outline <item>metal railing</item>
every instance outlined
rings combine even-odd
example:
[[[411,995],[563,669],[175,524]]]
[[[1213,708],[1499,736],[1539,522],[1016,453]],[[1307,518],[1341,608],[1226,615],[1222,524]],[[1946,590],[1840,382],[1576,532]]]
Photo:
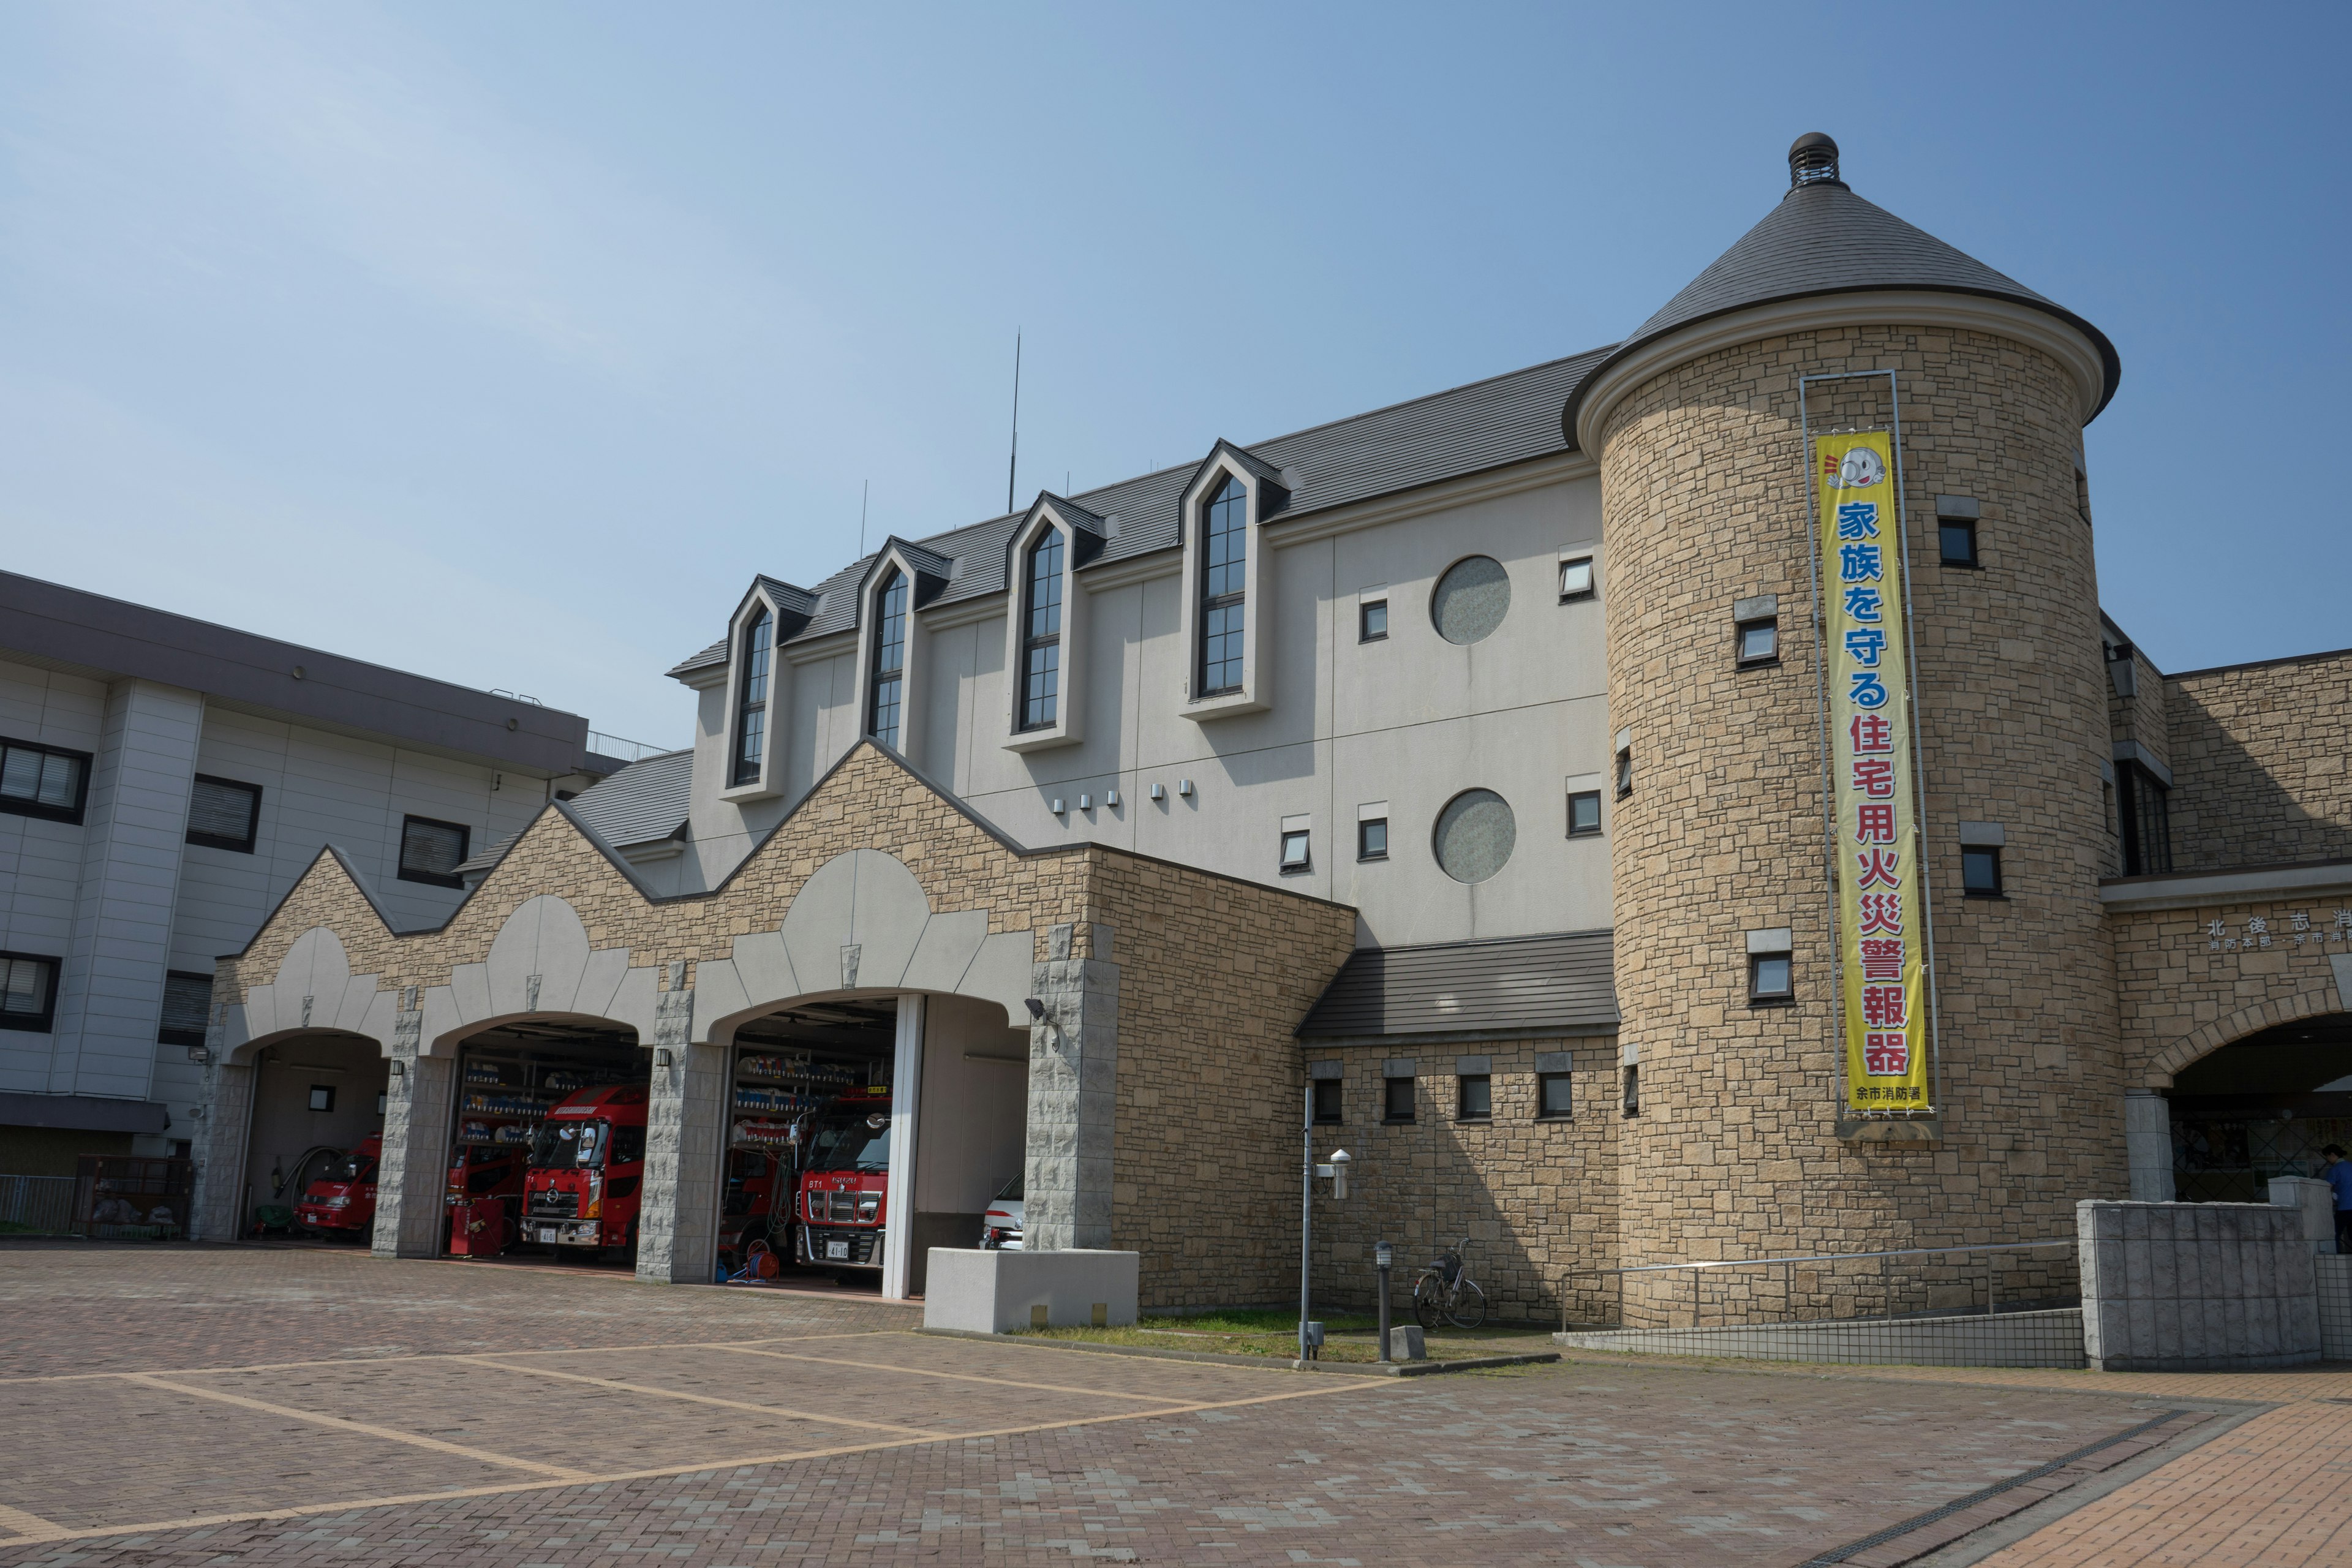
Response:
[[[1844,1265],[1875,1261],[1875,1290],[1883,1310],[1874,1315],[1888,1321],[1908,1314],[1896,1311],[1897,1281],[1890,1266],[1893,1259],[1983,1256],[1980,1275],[1984,1289],[1983,1312],[1990,1316],[1999,1310],[1999,1254],[2063,1249],[2071,1255],[2077,1246],[2076,1238],[1853,1253],[1826,1253],[1734,1260],[1707,1260],[1567,1271],[1560,1279],[1561,1331],[1578,1328],[1601,1331],[1623,1328],[1626,1276],[1688,1273],[1690,1328],[1704,1322],[1704,1280],[1713,1272],[1780,1269],[1780,1313],[1773,1319],[1748,1318],[1747,1322],[1804,1321],[1797,1311],[1801,1283],[1816,1301],[1833,1305],[1841,1294],[1823,1280],[1800,1281],[1799,1266],[1814,1265],[1816,1274]],[[1616,1282],[1616,1310],[1613,1321],[1570,1323],[1574,1281],[1612,1279]],[[1971,1302],[1957,1311],[1974,1312],[1973,1286],[1979,1274],[1964,1263],[1942,1270],[1950,1277],[1944,1289],[1965,1282],[1971,1288]],[[1956,1308],[1930,1304],[1919,1315],[1956,1315]],[[1673,1308],[1677,1292],[1669,1292],[1655,1304],[1663,1310]],[[1858,1287],[1851,1292],[1858,1304],[1853,1317],[1866,1316],[1858,1310],[1862,1292]],[[1727,1312],[1719,1315],[1721,1326],[1735,1326]],[[1752,1288],[1747,1294],[1751,1310],[1758,1297]]]
[[[76,1179],[68,1176],[44,1176],[0,1174],[0,1233],[47,1235],[68,1235],[73,1216]]]
[[[599,754],[614,757],[629,762],[641,761],[648,757],[666,754],[682,748],[656,746],[591,730],[588,734],[587,750]]]

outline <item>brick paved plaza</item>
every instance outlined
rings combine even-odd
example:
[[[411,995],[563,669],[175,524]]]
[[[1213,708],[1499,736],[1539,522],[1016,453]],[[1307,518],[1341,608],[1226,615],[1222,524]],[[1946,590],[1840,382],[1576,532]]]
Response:
[[[1689,1564],[1723,1563],[2326,1563],[2352,1559],[2352,1373],[2334,1370],[2213,1378],[1917,1370],[1736,1369],[1613,1360],[1408,1380],[1313,1373],[918,1336],[918,1310],[855,1295],[653,1288],[591,1271],[374,1259],[352,1250],[0,1243],[0,1364],[11,1416],[0,1428],[0,1564],[437,1563],[480,1564],[1028,1562]],[[2104,1442],[2107,1446],[1926,1527],[1856,1551],[1876,1533]]]

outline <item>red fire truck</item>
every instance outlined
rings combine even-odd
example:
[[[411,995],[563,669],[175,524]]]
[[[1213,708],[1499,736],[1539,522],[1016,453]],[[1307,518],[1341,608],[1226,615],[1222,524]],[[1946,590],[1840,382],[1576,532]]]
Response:
[[[377,1200],[377,1172],[381,1151],[381,1134],[369,1136],[310,1183],[295,1207],[297,1230],[305,1233],[335,1235],[344,1238],[366,1239],[371,1237]]]
[[[843,1094],[815,1113],[809,1135],[802,1142],[803,1163],[799,1184],[798,1260],[810,1267],[829,1268],[845,1277],[855,1271],[878,1271],[883,1265],[887,1181],[892,1143],[889,1088],[876,1086]]]
[[[533,1139],[524,1186],[523,1240],[557,1250],[635,1252],[641,1197],[650,1097],[646,1086],[622,1084],[583,1089],[550,1110]]]
[[[447,1174],[446,1200],[450,1215],[449,1252],[455,1256],[494,1256],[506,1250],[518,1238],[528,1152],[521,1144],[461,1142],[457,1147]]]

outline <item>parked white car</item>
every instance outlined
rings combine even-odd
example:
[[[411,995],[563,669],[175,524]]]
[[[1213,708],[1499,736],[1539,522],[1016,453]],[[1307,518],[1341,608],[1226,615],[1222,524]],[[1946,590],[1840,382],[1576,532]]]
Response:
[[[981,1247],[984,1249],[1021,1250],[1023,1247],[1023,1229],[1024,1218],[1024,1175],[1017,1173],[999,1192],[985,1212]]]

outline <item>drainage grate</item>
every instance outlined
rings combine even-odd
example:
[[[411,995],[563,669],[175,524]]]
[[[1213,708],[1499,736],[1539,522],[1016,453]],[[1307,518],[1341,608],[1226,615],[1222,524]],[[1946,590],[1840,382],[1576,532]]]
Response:
[[[2031,1470],[1996,1483],[1936,1509],[1808,1560],[1801,1568],[1828,1568],[1901,1536],[1937,1521],[2012,1489],[2053,1473],[2093,1454],[2147,1433],[2190,1411],[2173,1408],[2153,1419],[2062,1456]]]

